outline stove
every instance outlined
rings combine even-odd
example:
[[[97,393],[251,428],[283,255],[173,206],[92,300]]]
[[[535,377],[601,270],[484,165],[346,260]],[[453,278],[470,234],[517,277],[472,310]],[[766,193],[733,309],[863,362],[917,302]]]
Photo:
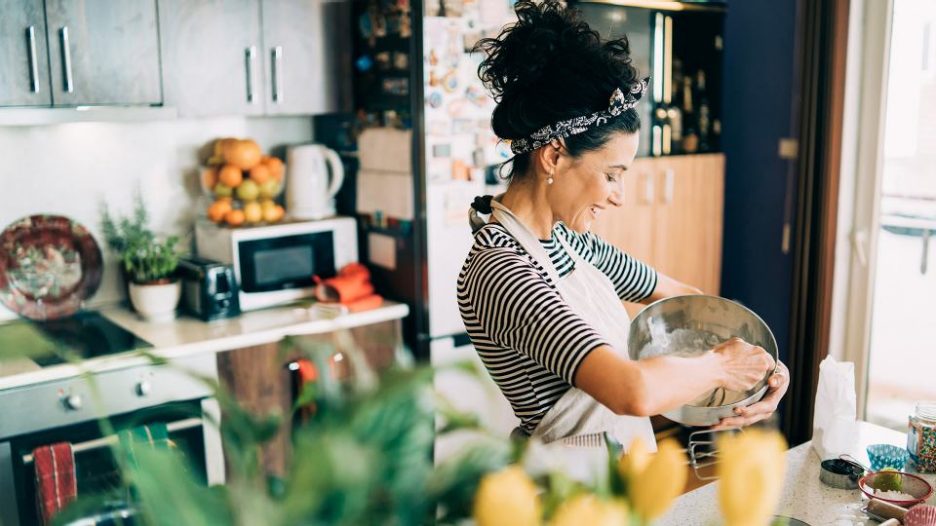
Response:
[[[150,343],[140,338],[94,311],[82,311],[66,318],[43,321],[34,321],[22,319],[0,324],[0,355],[7,349],[15,348],[27,350],[31,360],[41,367],[64,364],[68,355],[81,360],[152,347]]]

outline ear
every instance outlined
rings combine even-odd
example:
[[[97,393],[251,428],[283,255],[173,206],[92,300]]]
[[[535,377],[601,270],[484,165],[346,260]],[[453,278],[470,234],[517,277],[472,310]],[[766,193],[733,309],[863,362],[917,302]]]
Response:
[[[555,174],[557,170],[559,161],[561,156],[561,146],[556,140],[536,150],[534,154],[541,173],[550,174]]]

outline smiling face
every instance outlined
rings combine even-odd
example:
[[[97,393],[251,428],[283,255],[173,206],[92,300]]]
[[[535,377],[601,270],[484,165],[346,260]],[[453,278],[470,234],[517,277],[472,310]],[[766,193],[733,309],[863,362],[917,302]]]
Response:
[[[611,206],[622,206],[624,197],[622,181],[625,173],[635,158],[638,146],[638,134],[622,132],[615,135],[600,150],[588,151],[576,158],[571,157],[564,149],[555,161],[554,182],[547,191],[547,197],[555,219],[564,222],[566,226],[580,233],[588,231],[602,211]]]

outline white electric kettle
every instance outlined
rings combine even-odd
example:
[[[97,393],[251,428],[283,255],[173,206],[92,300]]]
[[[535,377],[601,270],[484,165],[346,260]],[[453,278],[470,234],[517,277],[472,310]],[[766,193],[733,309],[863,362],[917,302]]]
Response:
[[[318,144],[293,145],[287,149],[287,175],[286,198],[287,211],[290,217],[296,219],[319,219],[336,215],[334,197],[341,187],[344,176],[344,169],[340,158],[335,151]]]

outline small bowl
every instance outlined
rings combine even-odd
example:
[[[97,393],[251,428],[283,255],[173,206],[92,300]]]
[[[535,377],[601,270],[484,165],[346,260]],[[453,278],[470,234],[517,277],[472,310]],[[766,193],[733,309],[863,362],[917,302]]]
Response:
[[[858,486],[862,493],[868,497],[886,502],[907,508],[925,501],[933,494],[933,487],[924,479],[916,475],[904,472],[894,471],[885,471],[868,474],[860,479]],[[896,477],[899,482],[900,487],[899,492],[906,494],[912,497],[911,499],[898,499],[888,498],[875,493],[875,479],[883,476]]]
[[[904,471],[909,456],[908,451],[904,448],[888,444],[871,444],[866,449],[872,471],[880,471],[887,467],[898,471]]]

